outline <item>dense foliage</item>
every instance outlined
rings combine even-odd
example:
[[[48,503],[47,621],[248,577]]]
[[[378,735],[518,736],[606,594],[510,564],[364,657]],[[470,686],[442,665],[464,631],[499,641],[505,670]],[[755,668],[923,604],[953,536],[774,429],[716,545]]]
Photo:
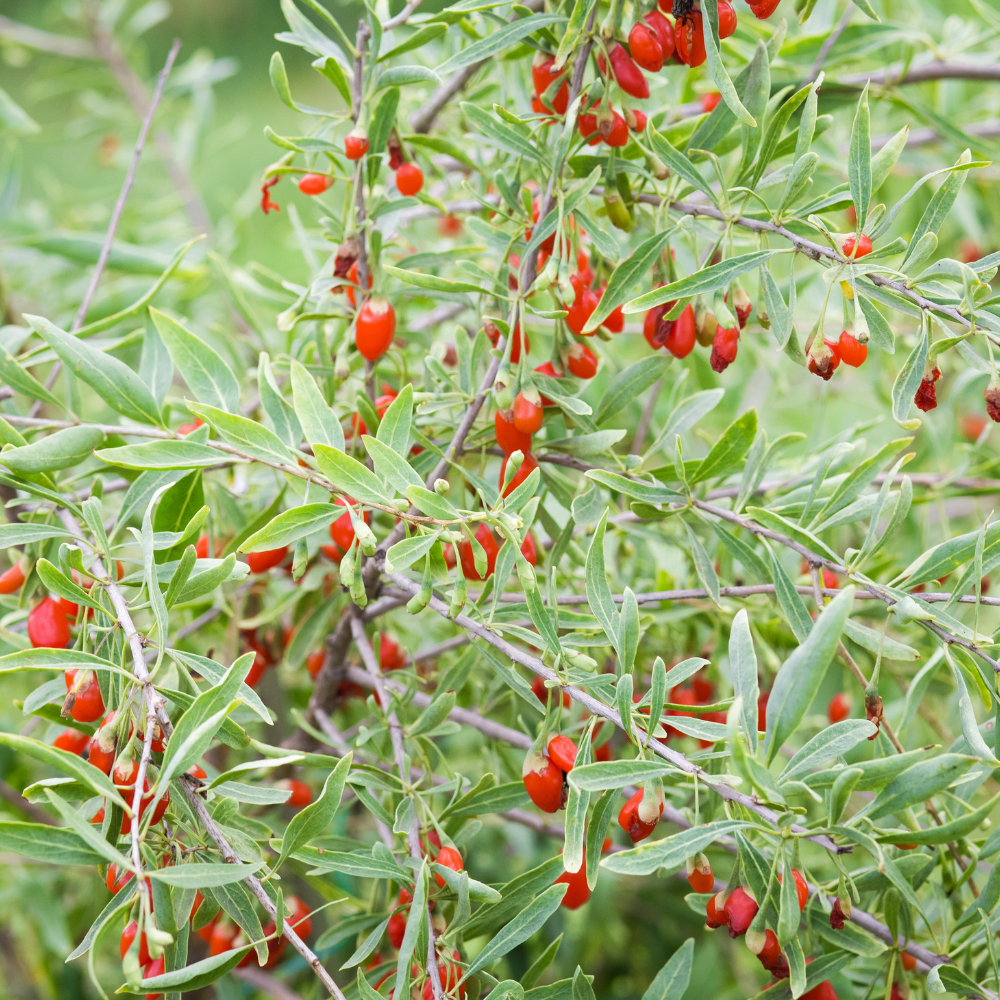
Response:
[[[106,2],[41,10],[31,24],[0,17],[11,92],[0,90],[0,341],[0,495],[6,501],[0,591],[2,922],[13,988],[27,995],[303,996],[571,1000],[617,995],[662,1000],[705,995],[903,1000],[911,990],[996,999],[1000,836],[991,831],[1000,754],[1000,695],[990,580],[1000,562],[992,424],[999,419],[996,199],[990,188],[1000,15],[985,2],[772,0],[474,0],[390,9],[280,0],[286,24],[269,65],[276,123],[231,170],[244,196],[208,212],[190,172],[212,155],[214,86],[235,73],[233,62],[146,43],[167,5]],[[64,179],[36,187],[46,100],[74,94],[81,107],[63,139],[116,126],[138,137],[134,152],[107,132],[99,153],[126,178],[117,201],[91,205]]]

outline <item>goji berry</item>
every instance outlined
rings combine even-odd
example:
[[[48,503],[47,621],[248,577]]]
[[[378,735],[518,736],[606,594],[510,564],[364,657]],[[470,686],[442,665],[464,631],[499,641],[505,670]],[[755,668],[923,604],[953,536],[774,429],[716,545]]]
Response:
[[[29,612],[27,623],[27,635],[34,648],[66,648],[70,641],[70,627],[64,611],[57,602],[50,597],[46,597]]]
[[[386,299],[368,299],[362,306],[357,317],[355,333],[355,343],[360,353],[369,361],[374,361],[387,351],[393,340],[396,323],[396,317],[393,307]]]
[[[298,187],[301,193],[310,196],[314,196],[325,192],[333,183],[333,179],[325,174],[307,173],[301,177],[298,183]]]
[[[564,773],[549,757],[537,752],[529,752],[526,756],[522,770],[522,779],[529,796],[534,804],[544,812],[554,813],[563,805],[563,787]]]

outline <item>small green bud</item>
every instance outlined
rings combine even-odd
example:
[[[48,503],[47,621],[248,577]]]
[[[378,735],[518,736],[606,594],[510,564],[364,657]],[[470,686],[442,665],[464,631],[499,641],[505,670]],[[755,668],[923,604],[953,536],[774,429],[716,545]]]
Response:
[[[467,584],[465,576],[460,574],[455,585],[448,614],[453,618],[460,614],[466,603],[468,597]]]
[[[410,599],[406,606],[407,612],[412,615],[418,614],[426,608],[432,596],[432,588],[431,584],[428,580],[422,586],[419,592]]]

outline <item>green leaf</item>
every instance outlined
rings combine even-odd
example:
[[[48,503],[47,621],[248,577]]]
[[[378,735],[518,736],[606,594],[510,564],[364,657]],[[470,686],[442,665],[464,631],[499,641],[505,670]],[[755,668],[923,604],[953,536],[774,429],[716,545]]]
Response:
[[[928,993],[941,994],[947,993],[974,998],[981,998],[989,995],[989,991],[985,990],[963,971],[953,965],[945,964],[932,966],[925,980]]]
[[[642,1000],[682,1000],[690,982],[693,964],[694,938],[688,938],[661,968],[652,982],[643,995]]]
[[[423,488],[423,480],[403,457],[390,446],[369,435],[363,435],[362,440],[377,473],[399,493],[405,495],[408,488],[412,487]]]
[[[740,100],[723,62],[720,50],[718,9],[716,5],[707,4],[703,11],[702,26],[704,44],[709,70],[725,102],[739,121],[752,128],[757,128],[757,122]],[[758,40],[758,47],[763,47],[763,43]]]
[[[741,461],[752,444],[757,432],[757,413],[755,409],[750,409],[732,422],[702,462],[690,480],[691,485],[695,484],[726,472]]]
[[[320,444],[343,451],[345,446],[343,430],[333,411],[327,404],[315,381],[303,365],[293,358],[290,365],[293,404],[307,442],[313,445]]]
[[[313,449],[321,471],[337,489],[342,491],[354,502],[386,504],[391,502],[389,489],[382,479],[358,461],[347,455],[341,450],[318,444]]]
[[[583,328],[584,334],[594,331],[616,308],[624,303],[630,291],[649,270],[652,264],[659,256],[673,232],[669,229],[658,233],[638,246],[633,254],[620,263],[611,276],[598,304]],[[675,151],[677,157],[683,156]]]
[[[496,934],[470,964],[459,981],[460,984],[476,972],[502,957],[532,936],[558,908],[567,889],[566,884],[557,884],[551,886],[539,895],[500,931]]]
[[[95,451],[96,456],[108,464],[136,470],[178,470],[210,467],[225,463],[227,456],[223,452],[199,443],[181,440],[157,440],[135,445],[128,445]]]
[[[86,460],[92,452],[104,439],[104,432],[95,427],[83,425],[59,430],[27,445],[5,449],[2,453],[2,464],[15,472],[28,475],[74,467]]]
[[[267,352],[261,352],[258,361],[258,384],[262,408],[279,438],[293,451],[297,451],[303,436],[302,429],[294,410],[281,393],[273,374],[270,358]]]
[[[380,153],[384,148],[392,128],[395,122],[400,98],[400,92],[398,88],[390,86],[379,102],[372,116],[369,131],[369,153]],[[377,161],[373,159],[368,162],[376,166],[369,169],[377,169]]]
[[[848,155],[848,175],[851,194],[857,215],[856,232],[861,233],[866,222],[872,193],[871,149],[870,130],[870,116],[868,94],[868,85],[866,84],[858,103],[853,124]]]
[[[837,951],[821,955],[805,966],[805,985],[800,995],[811,990],[845,968],[855,957],[850,951]],[[768,988],[754,996],[750,1000],[792,1000],[793,991],[789,978],[772,984]]]
[[[759,692],[757,659],[750,630],[748,614],[745,608],[737,613],[731,626],[729,642],[729,654],[730,674],[736,698],[742,698],[741,721],[748,745],[752,749],[756,748],[758,727],[758,709],[757,704]]]
[[[714,567],[701,541],[691,527],[685,522],[691,549],[691,554],[698,577],[704,587],[715,604],[719,607],[720,595],[719,581]]]
[[[328,503],[314,503],[303,505],[283,512],[240,544],[238,551],[244,553],[267,551],[285,546],[320,529],[328,526],[346,511],[344,507]]]
[[[0,349],[0,381],[15,391],[57,407],[61,409],[65,409],[64,405],[16,361],[12,354],[5,350]]]
[[[916,257],[917,244],[928,234],[938,234],[946,218],[956,201],[968,174],[967,170],[957,169],[949,174],[947,178],[931,198],[911,238],[907,252],[900,267],[904,267]],[[971,164],[971,154],[967,148],[960,156],[955,166],[960,167]]]
[[[169,885],[182,888],[192,888],[215,887],[241,881],[264,866],[262,861],[254,864],[204,863],[189,863],[157,869],[149,869],[148,873],[151,878]]]
[[[442,83],[439,75],[428,67],[417,65],[394,66],[386,70],[378,77],[377,90],[389,87],[402,87],[424,82],[438,84]]]
[[[348,753],[328,775],[322,792],[318,799],[296,813],[287,826],[282,839],[280,855],[274,867],[278,868],[294,851],[325,832],[330,825],[340,804],[347,775],[353,759],[353,753]]]
[[[426,555],[438,540],[438,534],[419,534],[401,540],[390,547],[386,554],[386,572],[398,572],[410,566],[416,561]]]
[[[18,752],[49,766],[91,788],[96,795],[104,796],[115,803],[124,806],[124,800],[108,776],[76,755],[25,736],[0,732],[0,744],[7,746]],[[1,657],[0,661],[16,656],[24,656],[25,652]]]
[[[92,346],[85,341],[61,330],[45,318],[25,314],[25,318],[54,351],[69,371],[88,384],[104,402],[123,415],[142,423],[162,426],[159,408],[153,395],[139,376],[115,357]]]
[[[654,153],[673,173],[707,196],[713,204],[718,205],[716,193],[690,160],[685,154],[674,147],[651,123],[648,127],[649,140]]]
[[[897,423],[907,429],[914,429],[922,424],[920,418],[907,419],[911,404],[922,380],[929,351],[929,332],[927,322],[921,324],[914,347],[896,378],[892,390],[892,414]]]
[[[877,731],[873,723],[866,720],[850,719],[833,724],[816,735],[794,754],[778,777],[779,782],[790,779],[798,775],[817,768],[822,763],[834,757],[842,756],[859,743],[872,737]]]
[[[882,790],[874,801],[873,807],[868,813],[869,818],[874,820],[896,813],[917,802],[922,802],[946,788],[969,768],[971,759],[964,755],[946,753],[915,764],[896,777]]]
[[[780,748],[797,728],[814,698],[838,646],[845,621],[852,607],[854,588],[848,585],[822,611],[805,640],[782,665],[774,681],[766,710],[765,764],[769,765]]]
[[[103,610],[100,604],[92,599],[89,593],[45,558],[36,563],[35,568],[43,585],[58,596],[79,604],[99,610]]]
[[[522,781],[517,781],[494,786],[480,787],[482,782],[451,805],[441,814],[441,818],[450,817],[475,816],[506,812],[512,809],[524,807],[530,801]]]
[[[784,251],[772,250],[750,252],[729,258],[670,284],[655,289],[623,305],[624,314],[643,312],[653,307],[667,302],[691,297],[728,286],[735,278],[756,268],[776,254]]]
[[[8,548],[44,540],[51,538],[64,537],[70,534],[68,530],[60,525],[31,522],[19,523],[0,524],[0,548]]]
[[[188,408],[194,413],[200,416],[230,444],[244,454],[271,464],[288,465],[296,465],[298,458],[274,433],[262,425],[239,414],[232,414],[213,406],[187,401]]]
[[[447,498],[440,496],[434,492],[426,489],[422,486],[413,485],[408,487],[406,491],[407,498],[417,508],[426,515],[443,520],[461,521],[463,519],[460,513]]]
[[[462,293],[483,294],[485,290],[480,286],[471,282],[454,280],[396,267],[389,265],[384,265],[383,270],[388,274],[408,284],[434,291],[456,293]]]
[[[16,672],[22,670],[53,670],[61,673],[68,670],[105,670],[132,679],[133,673],[92,654],[72,649],[59,649],[43,647],[25,649],[0,656],[0,674]]]
[[[601,401],[594,419],[598,424],[617,413],[663,376],[671,364],[672,358],[661,355],[654,355],[639,359],[613,378],[601,397]]]
[[[628,784],[638,784],[674,773],[676,767],[668,762],[637,759],[624,759],[611,761],[592,763],[574,768],[567,776],[570,784],[590,792],[622,788]]]
[[[635,876],[648,875],[661,868],[671,870],[680,868],[688,857],[702,850],[720,838],[739,830],[751,827],[751,823],[738,820],[720,820],[688,829],[659,841],[644,843],[639,847],[605,856],[601,863],[601,867],[620,874]]]
[[[487,36],[469,45],[452,56],[437,67],[437,71],[440,76],[446,76],[460,69],[491,58],[540,29],[556,23],[563,23],[567,20],[564,16],[549,14],[535,14],[511,22]]]
[[[174,776],[198,761],[207,749],[226,715],[231,709],[256,655],[252,651],[237,658],[226,672],[222,680],[198,696],[180,719],[166,748],[161,766],[157,790]]]
[[[396,454],[405,458],[409,449],[413,402],[413,389],[411,383],[406,383],[392,402],[380,420],[376,436],[377,440],[393,450]]]
[[[94,865],[107,863],[105,855],[92,848],[73,830],[40,823],[31,823],[2,820],[0,824],[0,850],[49,864],[66,865]]]
[[[587,596],[590,607],[616,651],[621,656],[621,644],[619,616],[613,600],[605,569],[604,542],[608,513],[605,509],[592,538],[586,561]]]
[[[170,316],[151,307],[149,312],[175,366],[198,401],[231,413],[238,409],[240,392],[238,380],[224,359],[209,345]]]
[[[141,983],[141,992],[153,995],[167,991],[174,993],[193,991],[209,985],[237,966],[250,949],[249,945],[218,954],[175,970],[149,978],[144,978]],[[115,992],[131,992],[127,984]]]

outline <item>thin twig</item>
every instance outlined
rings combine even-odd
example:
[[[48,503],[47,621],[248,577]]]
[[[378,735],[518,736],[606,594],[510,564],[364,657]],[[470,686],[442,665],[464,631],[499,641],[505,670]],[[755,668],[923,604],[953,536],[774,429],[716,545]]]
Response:
[[[836,28],[826,38],[821,47],[806,79],[803,81],[803,85],[810,84],[816,79],[829,53],[847,27],[854,13],[854,7],[853,0],[848,0],[847,8]]]
[[[398,14],[382,23],[383,32],[388,31],[405,23],[411,15],[421,4],[424,0],[411,0]]]
[[[92,19],[94,45],[115,76],[138,117],[143,119],[149,106],[149,98],[143,83],[124,56],[115,38],[104,26],[98,17]],[[213,227],[207,212],[185,169],[175,156],[170,135],[163,129],[158,129],[153,136],[160,156],[184,207],[190,221],[196,232],[211,236]]]
[[[660,390],[662,386],[662,380],[658,380],[651,386],[649,395],[644,404],[630,449],[630,454],[635,455],[640,454],[652,417]]]
[[[410,126],[415,133],[425,133],[429,132],[438,114],[453,97],[462,90],[481,68],[492,60],[486,59],[461,69],[433,93],[426,103],[410,117]],[[543,0],[528,0],[524,5],[534,11],[542,10]]]
[[[154,116],[161,100],[165,84],[181,46],[180,39],[175,39],[168,54],[166,61],[158,76],[155,90],[143,120],[121,190],[114,206],[100,254],[88,287],[72,324],[71,331],[75,333],[82,326],[101,277],[106,266],[127,199],[134,184],[137,169]]]
[[[895,86],[949,79],[982,80],[1000,80],[1000,64],[994,63],[989,64],[959,63],[934,60],[923,65],[911,66],[905,69],[905,75],[899,76],[904,67],[890,67],[870,73],[865,72],[847,75],[836,79],[835,84],[845,86],[864,86],[867,82],[874,85]]]
[[[771,825],[777,826],[778,815],[749,796],[721,782],[688,760],[686,756],[656,739],[650,739],[648,745],[657,755],[671,763],[684,773],[696,777],[725,799],[735,802],[759,816]],[[524,666],[545,679],[559,682],[558,675],[536,658],[529,655],[465,615],[451,616],[448,605],[433,596],[428,605],[438,614],[489,643],[510,659]],[[624,728],[619,713],[583,690],[570,685],[559,684],[559,688],[593,714],[609,721],[618,728]],[[839,846],[824,834],[809,834],[806,829],[796,824],[791,824],[791,831],[806,838],[834,853],[848,853],[851,849]],[[420,586],[400,574],[392,574],[391,578],[396,585],[414,594],[420,591]]]
[[[0,778],[0,796],[17,809],[29,816],[36,822],[54,826],[58,825],[56,820],[42,809],[26,799],[15,788]]]
[[[365,665],[365,669],[375,688],[388,725],[397,769],[404,788],[408,784],[409,774],[406,766],[403,732],[395,711],[391,708],[386,685],[360,618],[351,614],[351,629],[355,644]],[[426,967],[435,1000],[444,1000],[444,993],[438,968],[434,930],[428,919],[429,940]],[[422,858],[420,843],[418,818],[416,811],[407,836],[408,849],[411,858],[418,860]]]
[[[204,800],[197,792],[198,780],[184,773],[179,779],[193,812],[227,864],[241,864],[239,859],[206,808]],[[325,968],[319,958],[299,936],[289,923],[285,921],[283,934],[292,946],[313,970],[330,994],[338,1000],[345,1000],[344,994]],[[258,878],[252,874],[244,878],[244,883],[271,918],[276,918],[277,909]]]

